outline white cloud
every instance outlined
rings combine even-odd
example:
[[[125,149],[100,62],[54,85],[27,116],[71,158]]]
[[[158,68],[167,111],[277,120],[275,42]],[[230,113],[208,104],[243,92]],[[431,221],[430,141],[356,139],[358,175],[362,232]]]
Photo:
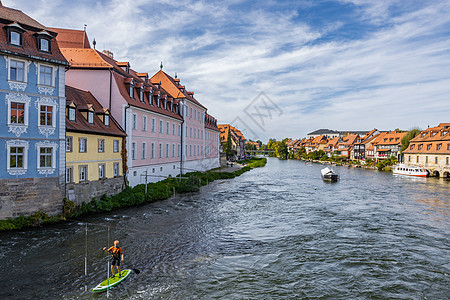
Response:
[[[29,5],[24,1],[5,1],[4,5],[20,8],[46,26],[77,28],[81,29],[86,22],[91,40],[95,37],[99,49],[106,48],[114,52],[116,59],[130,61],[133,68],[140,72],[155,73],[162,59],[165,71],[172,75],[177,72],[181,80],[220,122],[231,122],[237,116],[245,118],[244,109],[262,90],[281,107],[284,115],[268,120],[264,131],[249,123],[260,138],[266,140],[270,137],[282,138],[287,136],[297,138],[317,128],[326,128],[348,130],[409,128],[413,126],[426,126],[448,121],[449,112],[450,61],[449,52],[450,5],[445,0],[427,6],[426,2],[382,1],[345,0],[358,8],[355,16],[375,29],[356,40],[335,39],[336,34],[345,27],[345,20],[327,23],[322,28],[299,22],[295,11],[285,14],[260,7],[242,12],[229,8],[238,3],[179,0],[175,1],[116,1],[90,2],[36,1]],[[304,2],[302,9],[313,9],[315,5]]]

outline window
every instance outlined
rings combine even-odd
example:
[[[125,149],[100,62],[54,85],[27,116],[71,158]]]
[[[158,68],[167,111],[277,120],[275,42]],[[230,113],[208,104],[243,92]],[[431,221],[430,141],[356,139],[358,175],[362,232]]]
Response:
[[[87,139],[85,138],[79,138],[79,152],[83,153],[87,151]]]
[[[114,163],[113,166],[114,173],[114,177],[120,176],[119,175],[119,163]]]
[[[421,150],[423,145],[424,144],[419,144],[418,149],[419,150]]]
[[[115,153],[119,152],[119,140],[113,140],[113,152],[117,152]]]
[[[172,157],[175,157],[175,144],[172,144]]]
[[[428,144],[427,146],[427,150],[430,150],[432,145],[433,144]]]
[[[160,120],[159,125],[159,133],[163,133],[163,122],[164,121]]]
[[[446,157],[446,165],[449,165],[449,157]]]
[[[144,89],[142,88],[140,88],[140,94],[139,95],[141,103],[142,102],[144,102]]]
[[[194,113],[194,118],[196,121],[197,117],[197,111],[195,108]]]
[[[133,142],[132,144],[131,155],[133,160],[134,160],[138,159],[136,157],[136,142]]]
[[[415,146],[413,143],[410,147],[410,150],[413,150]]]
[[[190,136],[192,139],[192,127],[190,127]]]
[[[98,165],[99,175],[99,179],[101,179],[105,178],[105,164],[100,164]]]
[[[196,156],[196,146],[194,144],[194,156]]]
[[[419,163],[419,156],[416,156],[416,163]]]
[[[441,142],[440,144],[437,144],[437,146],[436,150],[440,150],[442,146]]]
[[[181,146],[179,143],[178,146],[177,156],[180,157]]]
[[[166,158],[170,157],[169,156],[169,144],[166,144]]]
[[[82,181],[86,181],[87,179],[87,166],[79,166],[79,179],[80,183]]]
[[[42,168],[51,168],[53,167],[52,162],[52,153],[53,148],[49,147],[41,147],[39,151],[39,167]]]
[[[73,140],[72,136],[66,136],[66,152],[72,152],[73,150]]]
[[[174,124],[172,124],[172,135],[176,135],[176,125]]]
[[[152,159],[155,158],[155,145],[153,142],[151,145],[151,157]]]
[[[147,157],[147,151],[146,142],[143,142],[142,145],[142,159],[146,159]]]
[[[425,157],[425,162],[428,163],[428,156]]]
[[[447,145],[447,150],[450,150],[450,143],[448,144]]]
[[[10,148],[9,163],[9,167],[12,169],[16,169],[20,168],[20,169],[24,168],[24,147],[12,147]]]
[[[53,124],[52,120],[53,110],[53,106],[41,105],[40,108],[40,125],[43,126],[52,126]]]
[[[134,98],[134,86],[132,82],[130,85],[130,87],[129,94],[132,99]]]
[[[137,116],[138,115],[134,114],[132,116],[132,128],[133,130],[137,130]]]
[[[181,125],[178,125],[178,136],[181,136]]]
[[[436,155],[435,160],[435,164],[438,164],[438,157]]]
[[[147,131],[147,116],[143,116],[143,131]]]
[[[69,120],[71,121],[75,121],[75,108],[69,108]]]
[[[162,158],[162,145],[160,142],[159,147],[159,158]]]
[[[12,31],[12,29],[9,34],[9,42],[10,44],[18,46],[22,46],[22,34],[16,31]]]
[[[194,127],[194,138],[196,138],[196,131]]]
[[[110,118],[109,120],[109,115],[104,115],[104,124],[105,126],[109,126]]]
[[[192,145],[189,145],[189,156],[192,156]]]
[[[93,116],[94,118],[94,113],[90,111],[89,111],[87,115],[88,117],[88,123],[92,124],[94,123]]]
[[[169,135],[170,133],[170,123],[168,122],[166,122],[166,134]]]
[[[70,183],[73,182],[73,167],[67,167],[66,170],[66,183]]]
[[[104,139],[98,139],[98,152],[104,152],[105,148],[104,145],[105,147],[105,143]]]
[[[10,62],[10,73],[9,71],[10,79],[9,77],[10,80],[24,82],[25,80],[25,75],[24,71],[25,63],[20,61],[12,60]]]
[[[411,162],[411,156],[408,156],[408,162]]]
[[[39,47],[40,51],[49,52],[50,52],[50,41],[48,39],[44,38],[40,38],[39,41]]]
[[[155,120],[156,119],[152,118],[151,131],[154,132],[155,132]]]
[[[10,124],[25,124],[25,104],[23,103],[11,102],[10,115]]]
[[[193,110],[191,106],[190,111],[190,118],[192,118],[192,116]]]
[[[39,70],[39,84],[43,85],[52,86],[52,74],[53,70],[52,67],[51,67],[40,65]]]

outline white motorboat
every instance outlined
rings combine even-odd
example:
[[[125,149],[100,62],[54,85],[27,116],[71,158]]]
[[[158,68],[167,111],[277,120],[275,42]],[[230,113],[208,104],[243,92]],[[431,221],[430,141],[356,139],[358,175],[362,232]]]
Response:
[[[332,168],[326,167],[325,168],[321,170],[322,179],[326,181],[338,181],[340,176],[331,169]]]
[[[423,177],[427,177],[428,173],[427,170],[426,170],[419,166],[420,167],[414,166],[406,166],[403,164],[399,164],[394,166],[393,173],[396,174],[412,176]]]

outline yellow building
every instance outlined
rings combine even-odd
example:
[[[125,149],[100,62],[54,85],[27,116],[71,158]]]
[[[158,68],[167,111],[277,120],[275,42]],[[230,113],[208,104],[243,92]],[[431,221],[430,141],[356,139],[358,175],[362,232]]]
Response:
[[[102,107],[90,92],[66,86],[66,99],[67,104],[66,111],[66,197],[70,200],[78,203],[91,201],[95,197],[99,198],[105,194],[112,195],[119,193],[125,185],[124,159],[125,155],[124,142],[126,134],[110,114],[108,110]]]

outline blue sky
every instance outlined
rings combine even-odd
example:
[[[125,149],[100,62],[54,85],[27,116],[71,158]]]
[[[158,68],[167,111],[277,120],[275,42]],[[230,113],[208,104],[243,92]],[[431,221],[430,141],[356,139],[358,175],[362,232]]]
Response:
[[[221,123],[232,123],[241,128],[247,138],[267,140],[272,137],[279,139],[286,137],[299,138],[318,128],[349,130],[389,129],[434,126],[441,122],[450,122],[450,1],[371,0],[297,1],[260,1],[122,0],[118,1],[20,0],[2,0],[4,5],[22,10],[46,26],[79,29],[85,24],[91,42],[95,37],[98,50],[109,49],[118,61],[130,61],[132,68],[139,72],[156,73],[162,60],[165,71],[173,76],[176,72],[181,81]]]

